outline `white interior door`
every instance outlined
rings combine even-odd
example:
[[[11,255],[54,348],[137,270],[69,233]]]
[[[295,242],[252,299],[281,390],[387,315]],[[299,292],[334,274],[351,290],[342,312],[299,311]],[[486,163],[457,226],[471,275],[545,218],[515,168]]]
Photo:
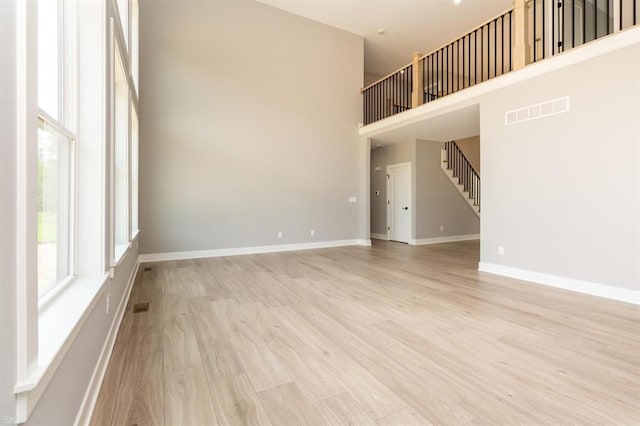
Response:
[[[391,165],[387,167],[387,218],[388,236],[390,240],[408,243],[411,237],[411,217],[412,213],[411,198],[412,189],[411,170],[411,163],[402,163],[404,164]]]

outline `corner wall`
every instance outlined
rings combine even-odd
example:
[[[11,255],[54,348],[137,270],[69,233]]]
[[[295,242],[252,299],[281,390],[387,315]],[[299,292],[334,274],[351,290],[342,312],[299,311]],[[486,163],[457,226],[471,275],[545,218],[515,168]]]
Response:
[[[440,165],[443,143],[431,141],[415,140],[384,146],[371,150],[371,190],[370,194],[371,206],[371,234],[387,235],[387,221],[386,166],[395,164],[408,162],[412,163],[414,214],[412,220],[412,238],[416,243],[435,242],[433,239],[474,235],[479,234],[480,226],[478,217],[474,213],[442,170]],[[444,231],[439,231],[442,225]]]
[[[361,172],[358,166],[361,153],[358,124],[361,120],[361,96],[359,90],[363,84],[363,38],[317,23],[256,2],[141,0],[140,131],[140,194],[141,254],[165,253],[356,239],[360,237],[360,206],[347,200],[360,194]]]
[[[418,140],[416,148],[416,240],[423,240],[459,236],[476,235],[480,233],[480,220],[445,174],[441,168],[441,151],[444,147],[444,143]]]
[[[585,291],[597,284],[605,297],[619,291],[640,291],[640,139],[640,45],[636,44],[487,94],[481,102],[482,220],[481,267],[513,268],[578,281],[571,284],[577,291]],[[570,96],[570,112],[506,126],[504,112],[563,96]],[[504,247],[504,256],[498,255],[498,247]]]

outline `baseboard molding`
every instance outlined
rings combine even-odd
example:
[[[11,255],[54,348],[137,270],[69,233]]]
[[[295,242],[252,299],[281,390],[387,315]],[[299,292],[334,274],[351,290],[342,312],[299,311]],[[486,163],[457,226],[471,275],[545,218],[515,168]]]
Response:
[[[369,247],[372,246],[372,245],[371,239],[366,240],[362,239],[359,240],[358,241],[358,245]]]
[[[371,238],[388,241],[389,240],[388,235],[383,234],[371,233]]]
[[[140,262],[139,257],[132,271],[123,296],[118,307],[118,310],[111,325],[110,329],[95,367],[75,421],[73,426],[83,426],[88,425],[91,419],[103,380],[106,373],[115,342],[126,308],[139,268]]]
[[[605,298],[637,305],[640,305],[640,290],[625,289],[608,285],[547,274],[510,267],[480,261],[478,269],[480,271],[517,279],[521,280],[576,292]]]
[[[412,239],[407,242],[411,245],[424,245],[444,243],[453,242],[463,241],[476,240],[480,239],[480,234],[466,234],[468,235],[447,236],[443,237],[439,237],[420,239]]]
[[[351,240],[339,240],[318,242],[276,245],[235,248],[177,252],[146,254],[140,255],[138,260],[142,263],[149,262],[190,259],[242,255],[271,253],[280,252],[339,247],[359,245],[364,246],[371,246],[371,240],[357,239]]]

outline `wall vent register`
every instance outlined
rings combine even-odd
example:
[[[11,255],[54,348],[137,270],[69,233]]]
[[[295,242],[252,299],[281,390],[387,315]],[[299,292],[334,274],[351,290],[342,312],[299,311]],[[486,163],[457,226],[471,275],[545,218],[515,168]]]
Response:
[[[570,110],[570,98],[567,96],[520,108],[505,112],[505,125],[511,125],[522,122],[541,118],[567,112]]]

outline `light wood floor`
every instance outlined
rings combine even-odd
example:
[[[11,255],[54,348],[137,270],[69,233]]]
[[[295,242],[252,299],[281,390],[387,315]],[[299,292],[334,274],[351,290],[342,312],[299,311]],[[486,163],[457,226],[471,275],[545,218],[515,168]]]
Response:
[[[92,419],[94,425],[230,425],[261,424],[284,425],[318,424],[337,425],[569,424],[640,425],[640,309],[633,306],[476,272],[479,242],[466,242],[417,247],[377,241],[372,248],[358,247],[169,262],[141,265]],[[131,314],[133,303],[150,302],[150,312]]]

